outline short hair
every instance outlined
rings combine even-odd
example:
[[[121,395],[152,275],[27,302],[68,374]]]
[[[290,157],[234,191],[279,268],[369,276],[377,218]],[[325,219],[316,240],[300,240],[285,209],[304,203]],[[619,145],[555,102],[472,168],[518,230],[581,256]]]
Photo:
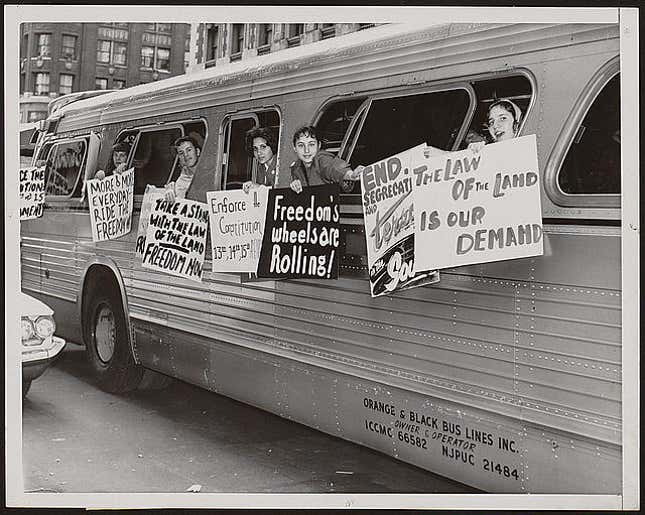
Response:
[[[497,106],[501,107],[505,110],[512,114],[514,118],[514,122],[518,125],[520,124],[522,117],[522,111],[515,103],[508,99],[499,99],[490,105],[487,112],[487,117],[492,109],[492,108]]]
[[[303,136],[308,136],[317,140],[322,143],[317,134],[315,127],[311,126],[302,126],[297,129],[294,133],[292,141],[294,146],[295,146],[298,139]]]
[[[112,151],[115,152],[125,152],[129,154],[130,150],[130,146],[127,142],[123,141],[115,143],[112,147]]]
[[[181,143],[185,142],[189,142],[193,145],[195,149],[197,149],[201,150],[201,149],[196,140],[191,136],[181,136],[174,141],[172,145],[172,146],[175,150]]]
[[[247,153],[251,156],[253,155],[253,140],[256,138],[261,138],[265,140],[267,145],[269,146],[274,154],[277,154],[277,141],[274,132],[268,128],[264,127],[259,127],[247,131],[246,136],[246,149]]]

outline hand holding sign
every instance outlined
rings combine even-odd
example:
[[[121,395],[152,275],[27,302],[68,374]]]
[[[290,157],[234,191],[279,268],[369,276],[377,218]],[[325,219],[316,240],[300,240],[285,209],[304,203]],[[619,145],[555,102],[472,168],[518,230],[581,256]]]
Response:
[[[418,215],[415,219],[416,257],[418,266],[425,268],[444,268],[463,265],[539,255],[543,254],[540,193],[535,135],[530,135],[484,146],[477,154],[471,149],[431,157],[415,169],[413,196]]]

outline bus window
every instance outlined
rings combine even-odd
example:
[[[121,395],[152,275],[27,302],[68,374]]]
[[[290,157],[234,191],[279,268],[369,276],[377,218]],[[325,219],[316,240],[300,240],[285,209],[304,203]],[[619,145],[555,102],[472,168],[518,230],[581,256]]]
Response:
[[[360,97],[332,102],[324,107],[322,113],[314,124],[322,144],[322,148],[336,155],[340,151],[342,142],[357,111],[366,98]]]
[[[526,116],[532,96],[532,86],[528,77],[524,75],[510,75],[512,76],[499,77],[471,82],[477,98],[477,105],[468,130],[459,147],[461,149],[467,148],[470,143],[476,141],[482,141],[491,142],[490,134],[487,127],[489,106],[500,99],[508,99],[517,105],[522,113],[522,119],[520,125],[520,132],[522,123]]]
[[[182,129],[178,127],[142,131],[139,135],[134,153],[132,154],[130,166],[135,166],[135,195],[143,195],[147,184],[162,187],[169,181],[173,170],[176,158],[172,145],[176,139],[182,136]]]
[[[445,91],[440,91],[396,97],[377,99],[371,103],[350,157],[349,161],[353,168],[360,164],[366,165],[408,149],[422,143],[426,143],[444,149],[452,149],[459,131],[463,124],[470,105],[470,97],[467,89],[456,89]],[[356,181],[352,193],[360,192],[360,182]]]
[[[565,194],[619,194],[621,190],[620,183],[621,150],[620,127],[620,75],[615,75],[604,87],[592,104],[577,131],[565,158],[558,176],[558,186]]]
[[[265,127],[271,129],[279,141],[280,119],[277,110],[266,110],[236,115],[225,119],[223,123],[223,140],[220,146],[223,150],[222,157],[222,189],[228,190],[241,189],[245,181],[255,180],[257,164],[252,156],[247,152],[246,143],[246,133],[250,130],[257,127]]]
[[[77,186],[79,182],[80,173],[84,162],[87,146],[85,140],[76,140],[53,144],[47,158],[46,167],[46,195],[62,197],[80,196],[80,190]]]

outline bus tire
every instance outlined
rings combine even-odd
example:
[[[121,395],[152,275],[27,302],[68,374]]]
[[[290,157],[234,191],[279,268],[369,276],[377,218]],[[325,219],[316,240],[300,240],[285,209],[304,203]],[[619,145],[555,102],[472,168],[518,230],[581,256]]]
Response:
[[[102,390],[112,393],[123,393],[136,389],[142,379],[143,369],[135,363],[129,344],[127,325],[121,302],[114,290],[105,292],[99,292],[90,297],[84,320],[84,326],[86,338],[86,352],[93,374]]]
[[[142,379],[138,387],[139,390],[149,390],[147,391],[156,390],[162,390],[166,388],[173,382],[173,378],[164,374],[155,371],[150,369],[144,369]]]

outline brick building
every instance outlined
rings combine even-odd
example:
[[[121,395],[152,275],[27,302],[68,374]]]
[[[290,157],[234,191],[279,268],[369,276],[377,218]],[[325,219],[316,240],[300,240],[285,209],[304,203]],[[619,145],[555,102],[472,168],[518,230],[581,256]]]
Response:
[[[73,92],[100,89],[119,89],[169,77],[184,73],[188,62],[190,28],[189,24],[153,23],[22,23],[20,32],[20,122],[34,121],[46,117],[48,101],[57,96]]]
[[[191,35],[190,59],[188,73],[225,63],[268,53],[272,53],[283,49],[315,42],[322,39],[330,38],[373,27],[378,24],[370,23],[337,23],[275,24],[237,24],[195,23],[190,27]]]

